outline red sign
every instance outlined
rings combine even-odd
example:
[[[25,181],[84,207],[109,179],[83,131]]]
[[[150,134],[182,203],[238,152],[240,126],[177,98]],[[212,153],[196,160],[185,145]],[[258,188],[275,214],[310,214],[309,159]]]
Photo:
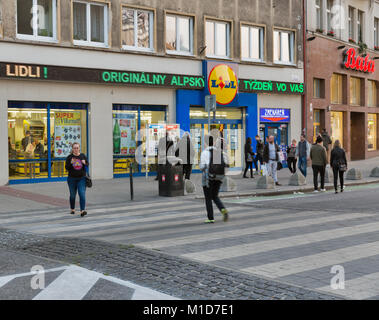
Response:
[[[350,48],[350,49],[344,51],[344,62],[343,64],[345,68],[355,70],[362,72],[366,72],[373,73],[375,72],[375,64],[374,60],[369,60],[369,55],[367,54],[364,58],[356,54],[356,52],[354,48]]]
[[[165,175],[162,175],[162,182],[165,182],[166,178],[165,180]]]
[[[176,174],[174,178],[175,180],[176,183],[179,179],[179,175]]]

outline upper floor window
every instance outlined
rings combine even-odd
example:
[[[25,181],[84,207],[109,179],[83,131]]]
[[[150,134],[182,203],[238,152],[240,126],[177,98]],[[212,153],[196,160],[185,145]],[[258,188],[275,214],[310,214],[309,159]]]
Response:
[[[332,14],[333,0],[327,0],[326,15],[327,13],[327,32],[333,31],[332,21],[333,17]]]
[[[379,50],[379,19],[377,18],[375,18],[374,21],[374,43],[375,49],[377,46]]]
[[[315,0],[316,16],[316,29],[321,30],[322,28],[322,0]]]
[[[57,25],[57,9],[56,0],[17,0],[17,37],[20,39],[46,41],[56,41],[57,37],[56,33]]]
[[[316,98],[324,98],[324,96],[325,88],[324,90],[325,83],[324,79],[322,79],[314,78],[313,83],[313,97]]]
[[[278,30],[274,30],[274,63],[294,64],[294,32],[288,31]]]
[[[354,8],[349,6],[348,12],[348,16],[349,34],[349,39],[355,40],[354,25],[354,13],[355,9]]]
[[[361,79],[359,78],[354,77],[350,77],[350,104],[353,105],[360,105],[361,103]]]
[[[358,10],[358,17],[357,21],[358,31],[358,42],[363,42],[364,35],[363,34],[364,24],[363,26],[364,20],[364,13],[362,11]]]
[[[154,26],[154,15],[153,11],[123,7],[122,10],[122,47],[125,49],[139,50],[152,51],[154,50],[154,38],[153,34]]]
[[[258,27],[243,25],[241,28],[241,57],[243,60],[262,61],[264,60],[264,27]]]
[[[231,28],[230,23],[226,22],[218,21],[214,21],[206,20],[206,52],[207,56],[211,57],[222,58],[230,58],[230,30]]]
[[[342,104],[343,102],[343,76],[338,74],[333,74],[330,83],[330,97],[331,103],[336,104]]]
[[[377,97],[378,89],[376,83],[376,81],[370,80],[368,80],[368,107],[376,107],[378,106]]]
[[[184,16],[166,15],[166,49],[168,53],[185,54],[193,54],[193,18]]]
[[[100,46],[104,47],[108,45],[108,5],[97,3],[91,3],[75,1],[73,4],[73,36],[74,44],[79,45],[83,45]]]

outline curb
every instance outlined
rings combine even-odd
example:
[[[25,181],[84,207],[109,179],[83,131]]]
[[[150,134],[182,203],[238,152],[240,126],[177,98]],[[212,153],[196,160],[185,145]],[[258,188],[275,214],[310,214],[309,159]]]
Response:
[[[304,188],[289,190],[283,190],[264,192],[247,192],[243,193],[223,194],[219,194],[220,199],[221,198],[245,197],[262,196],[278,196],[283,195],[292,194],[295,192],[313,192],[314,188],[315,187],[304,187]],[[371,181],[354,182],[350,183],[345,183],[345,187],[348,186],[355,186],[364,185],[375,184],[379,183],[379,179]],[[326,191],[327,190],[334,190],[334,186],[332,185],[330,186],[325,186]],[[204,199],[204,196],[196,196],[195,199]]]

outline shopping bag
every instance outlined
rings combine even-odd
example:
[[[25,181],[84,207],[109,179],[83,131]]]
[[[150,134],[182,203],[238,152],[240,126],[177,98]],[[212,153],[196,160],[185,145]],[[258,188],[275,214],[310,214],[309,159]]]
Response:
[[[267,169],[266,164],[262,164],[261,167],[262,172],[262,176],[266,176],[267,174]]]

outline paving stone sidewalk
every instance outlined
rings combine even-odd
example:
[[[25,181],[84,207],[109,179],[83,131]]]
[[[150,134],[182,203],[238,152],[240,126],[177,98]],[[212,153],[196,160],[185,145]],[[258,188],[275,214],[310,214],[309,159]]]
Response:
[[[245,300],[249,299],[262,300],[340,300],[345,299],[340,297],[306,289],[288,284],[233,271],[227,269],[199,263],[189,260],[172,256],[156,251],[143,249],[138,247],[123,245],[115,245],[98,241],[72,238],[51,238],[12,231],[0,228],[0,248],[30,254],[34,256],[51,259],[65,263],[76,264],[91,270],[109,275],[141,285],[182,299],[203,300]]]

